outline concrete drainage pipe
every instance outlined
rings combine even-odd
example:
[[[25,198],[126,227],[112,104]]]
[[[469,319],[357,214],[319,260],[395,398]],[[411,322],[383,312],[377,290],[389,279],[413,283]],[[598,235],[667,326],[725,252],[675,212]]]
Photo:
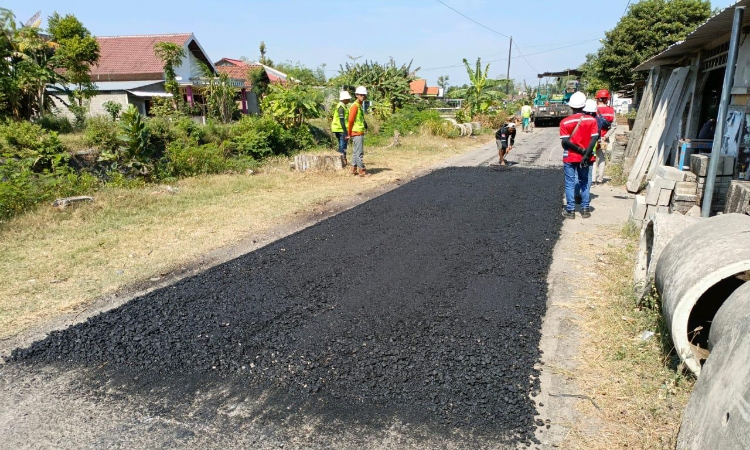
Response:
[[[680,429],[677,446],[677,450],[698,449],[750,449],[750,345],[750,317],[737,322],[723,333],[720,341],[714,346],[691,395]]]
[[[745,319],[750,319],[750,283],[746,282],[736,289],[722,305],[713,319],[710,330],[708,348],[713,352],[714,348],[733,326]],[[750,353],[744,358],[750,362]]]
[[[701,368],[701,361],[707,357],[708,339],[712,320],[723,303],[743,282],[750,267],[750,217],[737,214],[727,214],[703,220],[687,228],[668,243],[658,261],[655,274],[656,287],[661,295],[663,313],[672,337],[677,353],[689,370],[699,376]]]
[[[640,243],[634,273],[634,279],[635,293],[640,301],[648,295],[654,278],[658,260],[665,247],[672,239],[689,226],[699,222],[701,218],[684,216],[680,214],[656,213],[648,217],[641,230]]]

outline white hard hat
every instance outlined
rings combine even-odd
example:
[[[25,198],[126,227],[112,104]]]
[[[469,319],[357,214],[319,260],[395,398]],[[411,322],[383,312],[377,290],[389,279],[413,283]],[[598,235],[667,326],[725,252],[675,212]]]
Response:
[[[348,91],[341,91],[340,94],[339,99],[340,101],[347,100],[351,100],[351,97]]]
[[[511,128],[515,128],[516,124],[512,122],[510,123],[508,123],[508,127]]]
[[[584,107],[586,103],[586,95],[582,92],[574,92],[570,98],[568,104],[571,108],[580,109]]]
[[[367,95],[367,90],[364,86],[360,86],[356,88],[355,93],[357,95]]]
[[[597,105],[598,107],[596,100],[591,99],[587,99],[584,106],[583,111],[589,113],[593,113],[597,112]]]

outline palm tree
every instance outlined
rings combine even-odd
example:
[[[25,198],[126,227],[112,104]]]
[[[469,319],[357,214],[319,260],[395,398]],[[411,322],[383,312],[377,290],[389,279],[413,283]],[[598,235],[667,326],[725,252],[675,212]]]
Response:
[[[461,89],[454,92],[454,96],[466,99],[469,106],[470,106],[472,115],[478,113],[485,113],[492,104],[504,98],[505,94],[502,91],[502,85],[507,80],[501,79],[489,79],[488,75],[490,64],[488,63],[482,71],[481,58],[477,58],[476,64],[476,68],[472,69],[465,57],[463,61],[466,68],[471,84],[467,89]]]

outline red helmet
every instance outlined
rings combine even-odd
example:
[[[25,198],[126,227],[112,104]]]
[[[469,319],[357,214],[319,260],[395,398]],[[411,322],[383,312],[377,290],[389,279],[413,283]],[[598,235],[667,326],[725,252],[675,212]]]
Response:
[[[605,99],[609,100],[611,98],[608,90],[602,89],[598,91],[597,92],[595,98],[598,99]]]

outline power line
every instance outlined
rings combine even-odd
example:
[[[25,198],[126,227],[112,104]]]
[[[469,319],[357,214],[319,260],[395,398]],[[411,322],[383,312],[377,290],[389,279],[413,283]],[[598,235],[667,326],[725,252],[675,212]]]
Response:
[[[537,69],[530,63],[526,57],[521,51],[517,44],[515,42],[514,44],[520,55],[523,59],[529,66],[533,71],[538,73]]]
[[[627,13],[629,7],[631,3],[631,0],[629,0],[627,3],[622,15],[621,18],[624,17]]]
[[[469,17],[440,0],[435,0],[439,3],[470,21],[494,33],[504,37],[510,39],[510,36],[506,35],[491,28]]]
[[[512,58],[513,59],[531,56],[552,52],[566,48],[584,44],[590,42],[597,41],[600,39],[591,39],[586,41],[582,41],[552,49],[542,51],[528,54],[523,56],[520,55]],[[439,67],[427,68],[419,69],[422,71],[438,70],[443,69],[454,68],[459,67],[463,67],[463,63],[454,65]],[[507,61],[507,58],[502,58],[500,59],[496,59],[485,61],[489,63],[503,61]],[[534,67],[529,64],[533,68]]]

